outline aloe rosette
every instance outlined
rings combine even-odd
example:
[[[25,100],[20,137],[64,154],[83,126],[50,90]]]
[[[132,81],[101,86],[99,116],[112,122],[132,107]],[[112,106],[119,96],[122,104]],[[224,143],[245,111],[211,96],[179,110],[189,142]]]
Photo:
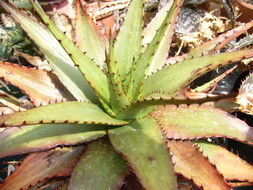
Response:
[[[221,137],[233,139],[251,145],[253,144],[253,129],[242,121],[229,113],[236,107],[233,100],[218,96],[212,96],[205,93],[205,89],[214,84],[211,82],[199,87],[197,95],[188,89],[191,82],[213,69],[253,56],[253,50],[249,49],[233,52],[217,53],[223,46],[253,26],[253,22],[246,23],[231,30],[181,56],[167,58],[177,16],[182,5],[182,0],[169,1],[143,30],[143,2],[139,0],[132,0],[123,24],[115,40],[106,38],[98,31],[96,26],[83,10],[80,2],[76,1],[75,44],[58,29],[36,2],[30,1],[42,22],[5,1],[1,1],[0,5],[15,19],[37,45],[50,64],[52,72],[17,65],[12,63],[0,62],[0,76],[13,85],[18,87],[28,95],[35,107],[29,109],[21,107],[19,101],[1,96],[2,107],[10,107],[13,113],[3,114],[0,118],[1,129],[0,138],[0,156],[5,157],[27,153],[29,154],[16,169],[0,186],[1,190],[26,189],[44,181],[51,181],[60,177],[71,176],[67,182],[68,189],[83,189],[90,190],[120,189],[130,171],[134,172],[142,186],[148,190],[177,190],[176,173],[192,181],[195,185],[206,190],[217,189],[223,190],[231,189],[231,181],[235,180],[247,183],[253,182],[252,166],[224,148],[201,139]],[[239,166],[234,170],[235,165]]]

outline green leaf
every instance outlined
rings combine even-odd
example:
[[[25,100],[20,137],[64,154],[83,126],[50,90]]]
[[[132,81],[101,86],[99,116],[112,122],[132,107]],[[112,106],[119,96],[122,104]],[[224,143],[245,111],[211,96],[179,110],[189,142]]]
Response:
[[[92,59],[94,59],[94,61],[101,69],[106,67],[105,66],[105,57],[106,45],[107,41],[105,37],[100,31],[96,25],[83,9],[81,4],[79,0],[77,0],[76,3],[76,16],[75,35],[75,39],[76,43],[81,50],[81,51],[86,52],[86,55]]]
[[[22,190],[28,189],[29,186],[34,185],[43,180],[47,178],[58,176],[67,176],[71,174],[72,169],[78,160],[84,150],[84,146],[81,146],[73,148],[59,148],[45,152],[35,153],[28,155],[22,162],[20,166],[5,180],[3,184],[0,185],[0,190],[17,190],[24,189]]]
[[[45,24],[60,43],[67,53],[68,53],[75,64],[81,72],[96,94],[101,100],[104,103],[108,105],[109,101],[109,89],[106,76],[103,72],[103,71],[98,68],[96,64],[77,47],[74,44],[49,18],[39,6],[33,1],[35,0],[30,0],[38,14],[39,14]]]
[[[253,144],[253,129],[246,124],[246,123],[224,111],[213,107],[202,105],[190,105],[189,107],[186,105],[182,105],[178,107],[174,105],[168,105],[160,107],[152,113],[152,115],[163,130],[167,138],[172,139],[195,139],[211,137],[225,137],[230,138],[250,144]]]
[[[128,106],[127,107],[120,110],[119,111],[117,115],[117,118],[121,119],[125,119],[129,120],[130,119],[141,118],[145,116],[149,113],[153,111],[156,107],[156,103],[160,104],[158,103],[160,102],[155,102],[151,101],[153,102],[141,102],[136,104],[132,104]]]
[[[142,42],[143,50],[145,50],[148,45],[152,40],[157,32],[157,31],[161,26],[167,14],[167,13],[170,9],[173,3],[173,1],[171,0],[169,0],[168,3],[167,3],[162,7],[160,11],[156,13],[156,14],[148,24],[143,30],[142,32],[143,38]]]
[[[106,140],[100,140],[89,143],[85,152],[80,159],[73,172],[71,176],[70,183],[68,189],[71,190],[83,189],[88,190],[112,190],[119,189],[123,182],[124,177],[127,175],[128,171],[125,160],[123,160],[119,154],[115,152]]]
[[[138,59],[131,70],[130,77],[130,81],[128,91],[128,97],[133,101],[135,101],[138,97],[142,88],[145,77],[148,71],[148,69],[150,65],[153,61],[160,61],[164,58],[163,57],[161,49],[159,52],[158,48],[164,48],[165,50],[165,51],[164,55],[168,53],[166,50],[167,42],[166,44],[166,40],[169,44],[169,40],[171,40],[171,37],[175,22],[176,17],[179,11],[182,1],[180,0],[176,0],[178,1],[174,1],[163,22],[151,42],[147,47],[144,52]],[[154,62],[154,64],[159,64],[156,62]],[[165,59],[167,56],[164,59],[165,62]]]
[[[172,65],[168,65],[168,66],[152,75],[145,80],[143,88],[144,90],[142,95],[144,97],[153,92],[159,92],[165,94],[173,95],[179,90],[185,87],[191,83],[195,79],[211,70],[215,69],[221,66],[226,65],[232,62],[251,57],[253,56],[253,50],[252,49],[248,50],[244,50],[235,52],[224,53],[220,53],[215,55],[210,55],[198,57],[184,59],[184,60],[178,63]]]
[[[47,103],[52,102],[57,102],[65,101],[68,99],[73,100],[73,97],[69,93],[62,85],[56,77],[51,73],[41,70],[28,68],[23,66],[19,66],[19,65],[6,62],[0,62],[0,77],[4,78],[5,81],[9,82],[13,85],[18,87],[26,93],[36,106],[49,104]]]
[[[183,94],[179,96],[175,97],[171,97],[170,95],[164,94],[159,94],[153,93],[155,94],[152,94],[140,101],[134,102],[127,106],[119,110],[117,114],[117,118],[122,119],[130,119],[141,118],[143,117],[152,111],[159,105],[174,104],[174,105],[187,104],[196,104],[204,103],[228,109],[233,109],[235,105],[235,103],[232,104],[230,101],[218,101],[225,98],[223,97],[225,96],[208,96],[208,94],[203,93],[201,97],[189,97]]]
[[[115,60],[116,60],[119,72],[119,76],[121,77],[121,81],[123,81],[127,80],[128,73],[129,73],[132,66],[134,60],[136,60],[141,50],[141,44],[142,36],[141,36],[143,21],[143,0],[132,0],[132,1],[130,5],[124,22],[117,37],[114,48]]]
[[[201,140],[200,140],[196,142],[196,143],[199,148],[212,164],[214,164],[218,170],[222,173],[227,180],[237,180],[242,181],[253,182],[253,166],[248,163],[242,159],[238,156],[230,152],[226,149],[217,145]],[[235,166],[239,166],[235,168]]]
[[[109,49],[109,54],[107,58],[108,77],[109,82],[110,98],[110,104],[114,111],[117,112],[117,110],[127,105],[129,105],[129,102],[123,90],[123,87],[120,78],[117,74],[118,72],[117,65],[115,61],[114,50],[112,39],[110,36],[109,44],[110,42]]]
[[[3,130],[0,134],[0,157],[3,157],[32,152],[50,149],[60,145],[73,145],[88,142],[103,136],[106,134],[105,127],[96,126],[96,127],[92,126],[88,126],[75,124],[44,124],[42,125],[37,125],[17,127],[7,128]]]
[[[109,137],[114,148],[118,151],[122,153],[127,160],[142,184],[145,189],[152,190],[159,190],[163,189],[174,190],[176,189],[176,181],[169,153],[165,146],[164,138],[160,129],[155,122],[151,117],[147,117],[135,121],[129,125],[127,125],[109,130]]]
[[[75,68],[73,62],[69,56],[61,46],[59,43],[46,28],[23,12],[16,8],[10,4],[4,1],[0,1],[0,5],[8,12],[11,14],[11,15],[21,26],[28,34],[31,39],[37,44],[42,52],[46,57],[49,61],[50,65],[56,74],[64,85],[73,95],[77,100],[82,101],[87,101],[92,100],[90,101],[96,102],[96,98],[92,90],[87,83],[83,78],[82,74]]]
[[[172,160],[175,165],[174,166],[176,172],[183,175],[185,177],[189,179],[192,179],[195,184],[199,187],[201,187],[205,190],[231,190],[231,187],[228,185],[223,177],[217,170],[202,154],[191,142],[183,141],[185,142],[179,141],[170,140],[169,142],[168,140],[168,146],[171,152],[172,156]]]
[[[111,117],[104,112],[97,106],[95,104],[80,102],[65,102],[63,103],[57,103],[39,107],[25,111],[18,112],[11,114],[7,114],[0,117],[0,122],[2,127],[9,126],[15,126],[28,125],[39,124],[56,123],[61,124],[61,123],[92,124],[118,125],[128,124],[128,122],[115,119]]]
[[[174,33],[174,29],[177,17],[181,7],[182,1],[177,1],[177,6],[173,12],[171,16],[172,17],[168,19],[170,22],[163,36],[155,53],[152,61],[147,72],[147,75],[149,75],[153,72],[156,71],[159,66],[165,63],[168,56],[168,53],[170,49],[172,37]],[[162,7],[162,8],[155,16],[143,31],[143,38],[142,45],[143,45],[145,49],[152,40],[157,31],[162,24],[162,23],[165,19],[168,11],[170,11],[174,1],[170,0],[167,4]]]

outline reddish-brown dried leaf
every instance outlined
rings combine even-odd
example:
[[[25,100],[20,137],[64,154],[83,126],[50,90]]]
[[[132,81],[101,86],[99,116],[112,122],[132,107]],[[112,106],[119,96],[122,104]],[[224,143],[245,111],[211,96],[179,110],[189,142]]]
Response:
[[[230,152],[226,149],[217,145],[203,141],[198,141],[197,144],[198,146],[205,156],[207,156],[211,163],[215,164],[217,168],[224,176],[227,180],[235,180],[253,182],[253,166],[249,164],[238,156]]]
[[[189,179],[192,179],[195,184],[199,187],[201,187],[202,186],[204,190],[231,190],[231,188],[226,182],[223,177],[217,170],[202,154],[191,142],[186,142],[172,140],[168,141],[168,147],[169,147],[172,154],[172,161],[174,162],[175,166],[175,170],[176,172],[181,174],[185,177]]]
[[[68,176],[81,155],[83,151],[84,147],[80,146],[75,148],[59,148],[45,152],[35,153],[29,155],[25,159],[17,169],[5,180],[3,184],[0,185],[0,190],[18,190],[22,189],[23,190],[27,189],[30,185],[34,185],[43,180],[47,178],[58,176]]]
[[[66,101],[66,99],[74,99],[69,93],[62,85],[56,77],[51,73],[41,70],[29,68],[6,62],[0,62],[0,77],[21,89],[29,96],[36,106],[49,104],[49,102],[62,101]]]

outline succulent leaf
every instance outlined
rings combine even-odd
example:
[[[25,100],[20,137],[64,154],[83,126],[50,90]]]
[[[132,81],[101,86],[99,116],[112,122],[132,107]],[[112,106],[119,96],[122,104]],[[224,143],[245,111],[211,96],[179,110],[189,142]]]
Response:
[[[187,58],[180,62],[173,65],[170,65],[148,77],[144,82],[143,88],[144,90],[142,96],[146,96],[154,91],[161,91],[166,94],[173,95],[179,90],[185,87],[191,83],[195,79],[211,70],[215,69],[219,67],[244,58],[253,57],[253,49],[249,50],[244,50],[235,52],[223,53],[212,55],[203,56],[192,58]]]
[[[234,47],[229,48],[229,51],[234,51],[242,49],[246,47],[251,47],[249,46],[253,44],[253,34],[250,34],[241,39],[232,46]]]
[[[167,13],[170,9],[174,1],[170,0],[161,8],[161,10],[156,13],[156,14],[143,30],[142,32],[143,38],[142,42],[143,50],[145,50],[148,45],[152,40],[157,32],[158,28],[159,29],[163,22],[167,14]]]
[[[0,122],[2,127],[9,126],[34,125],[32,124],[45,124],[56,123],[61,124],[67,123],[72,124],[70,123],[83,124],[95,124],[116,125],[120,125],[127,124],[128,122],[115,119],[111,117],[104,112],[97,106],[91,103],[77,102],[63,102],[65,103],[48,104],[50,105],[38,107],[30,110],[13,113],[0,116]]]
[[[1,113],[5,114],[10,113],[14,113],[12,112],[16,111],[20,110],[20,107],[16,105],[14,104],[16,103],[11,102],[10,99],[8,99],[4,97],[5,98],[0,97],[0,103],[5,102],[3,103],[5,104],[1,105],[0,110]]]
[[[148,116],[142,119],[138,119],[129,125],[127,125],[109,130],[109,137],[114,148],[121,153],[126,158],[130,165],[132,167],[144,188],[151,190],[159,190],[163,189],[176,190],[176,180],[173,171],[171,160],[169,156],[168,150],[165,149],[164,144],[165,143],[161,131],[155,122],[151,117]]]
[[[59,101],[59,102],[73,99],[73,98],[62,85],[56,77],[51,73],[41,70],[28,68],[23,66],[19,66],[19,65],[6,62],[0,62],[0,77],[4,78],[7,81],[23,90],[30,98],[36,106],[49,104],[47,103],[51,102],[55,102]]]
[[[89,126],[74,124],[45,124],[41,125],[37,125],[17,127],[7,128],[0,133],[0,145],[1,149],[0,154],[0,158],[4,157],[20,154],[50,149],[60,145],[62,146],[66,145],[68,146],[88,142],[106,135],[105,127],[99,126],[93,127],[95,126]]]
[[[31,185],[41,188],[37,185],[44,183],[52,187],[47,178],[54,180],[58,176],[72,176],[63,189],[106,189],[120,189],[124,179],[131,168],[142,185],[133,189],[162,190],[174,190],[178,189],[175,173],[181,174],[190,179],[200,188],[206,190],[227,190],[232,189],[220,173],[224,173],[228,180],[241,180],[253,183],[252,175],[246,174],[239,176],[225,168],[226,164],[241,163],[243,172],[248,173],[253,168],[224,149],[208,144],[203,147],[203,141],[196,141],[197,138],[220,137],[230,138],[253,145],[253,129],[240,119],[227,113],[239,108],[232,99],[224,99],[232,96],[214,95],[206,93],[222,75],[197,89],[190,89],[190,85],[194,80],[212,70],[243,59],[253,57],[253,48],[230,53],[235,49],[227,49],[227,54],[218,51],[229,42],[253,26],[252,21],[229,31],[181,56],[174,56],[166,60],[167,56],[177,52],[169,52],[175,23],[184,19],[176,19],[184,0],[169,0],[163,9],[156,15],[148,26],[142,32],[144,5],[144,0],[132,0],[123,24],[114,43],[110,37],[109,43],[99,31],[96,25],[82,8],[81,0],[73,1],[77,11],[76,20],[70,22],[75,25],[73,33],[75,38],[73,43],[44,12],[37,0],[29,0],[38,15],[21,11],[8,2],[3,0],[0,4],[24,29],[45,55],[54,73],[73,97],[59,87],[59,82],[52,80],[51,73],[19,66],[15,64],[0,62],[0,76],[27,93],[38,107],[26,110],[32,106],[21,107],[20,101],[0,91],[0,109],[7,112],[0,116],[0,157],[6,157],[18,154],[30,153],[21,165],[0,187],[7,189],[26,189]],[[96,11],[110,11],[123,8],[129,5],[129,0],[105,2]],[[74,148],[52,149],[58,146],[73,146],[90,142],[90,144]],[[215,160],[213,156],[221,152],[224,156]],[[39,14],[44,25],[35,19]],[[246,95],[247,103],[251,103],[251,96]],[[74,11],[69,3],[66,9]],[[2,47],[4,54],[9,51]],[[124,185],[122,189],[132,189]],[[31,153],[48,150],[44,153]],[[224,166],[220,166],[223,161],[227,162]],[[232,9],[228,1],[227,8]],[[104,139],[97,139],[106,135]]]
[[[193,92],[212,92],[212,91],[220,80],[224,79],[226,76],[235,70],[237,66],[234,66],[218,76],[206,83],[202,85],[197,87],[197,88],[190,90]]]
[[[160,58],[163,59],[163,55],[161,50],[156,53],[156,52],[159,46],[159,48],[165,48],[162,46],[166,45],[167,47],[167,42],[171,40],[171,34],[173,30],[175,23],[175,19],[177,15],[182,4],[182,0],[176,0],[178,1],[174,1],[164,20],[151,42],[147,47],[142,55],[138,58],[136,62],[133,66],[131,70],[130,77],[130,81],[128,91],[128,97],[133,101],[135,101],[138,97],[142,89],[143,83],[149,67],[152,62],[155,61],[161,61]],[[166,47],[164,56],[168,53]],[[154,62],[154,63],[155,65],[160,63]],[[165,38],[170,38],[168,39]]]
[[[213,101],[204,103],[204,105],[206,105],[221,109],[230,113],[234,112],[239,110],[239,105],[235,103],[235,98],[226,98],[222,99],[218,101]]]
[[[119,110],[117,114],[117,118],[122,119],[128,119],[126,120],[137,118],[141,118],[143,117],[155,109],[156,106],[161,105],[172,104],[176,105],[185,104],[199,104],[204,103],[219,107],[219,106],[223,108],[230,109],[230,111],[235,109],[237,104],[231,102],[231,100],[226,102],[224,99],[223,103],[221,100],[228,97],[224,96],[219,96],[205,93],[201,93],[199,97],[198,93],[195,98],[194,95],[189,96],[189,92],[183,93],[175,97],[172,97],[169,95],[157,92],[157,93],[154,92],[147,97],[140,101],[135,102]]]
[[[86,80],[95,92],[97,96],[101,99],[102,102],[108,105],[109,103],[109,89],[106,76],[101,69],[99,69],[95,63],[77,47],[74,44],[49,18],[34,0],[30,0],[30,1],[41,18],[55,37],[60,43],[65,50],[69,55],[74,62],[77,67],[83,75]]]
[[[162,24],[162,21],[164,21],[167,13],[169,11],[171,11],[171,15],[169,19],[166,20],[170,22],[164,33],[164,34],[154,54],[148,70],[146,74],[146,75],[150,75],[153,72],[157,70],[157,68],[166,62],[170,48],[171,43],[174,32],[175,24],[182,5],[182,1],[177,1],[177,5],[174,11],[173,10],[173,5],[173,1],[169,1],[156,15],[143,31],[143,35],[144,37],[142,43],[145,49],[151,42],[154,37],[155,33],[157,33],[157,31]]]
[[[125,81],[126,82],[125,86],[128,86],[127,82],[129,82],[127,78],[129,72],[132,67],[133,61],[136,60],[141,50],[142,31],[143,19],[143,3],[145,3],[141,0],[132,0],[132,1],[128,9],[127,16],[126,14],[125,20],[118,34],[114,47],[115,60],[116,60],[119,72],[119,76],[121,77],[121,81]]]
[[[246,124],[246,123],[222,110],[213,107],[202,105],[201,106],[192,104],[188,107],[187,105],[182,105],[178,107],[174,105],[168,105],[160,107],[152,113],[152,115],[163,130],[167,138],[172,139],[194,139],[212,137],[225,137],[230,138],[250,144],[253,144],[253,129]]]
[[[75,35],[75,39],[76,43],[80,49],[81,51],[86,52],[86,55],[90,57],[92,59],[94,59],[94,61],[101,69],[106,67],[105,66],[105,56],[107,40],[106,40],[105,36],[103,36],[96,25],[83,9],[80,0],[76,1],[76,18]]]
[[[223,47],[228,43],[243,33],[244,33],[249,29],[253,27],[253,22],[251,21],[247,23],[243,23],[239,26],[228,31],[223,34],[220,35],[212,40],[209,41],[193,49],[188,53],[187,52],[187,56],[191,57],[192,56],[194,57],[203,55],[212,54],[217,51],[221,49]]]
[[[128,168],[124,159],[122,159],[120,155],[113,150],[109,143],[104,140],[98,140],[90,143],[87,147],[84,153],[77,164],[71,176],[70,183],[68,189],[71,190],[83,189],[88,190],[114,190],[119,188],[123,184],[123,180],[125,176],[126,176],[128,172]]]
[[[13,18],[17,21],[28,34],[31,39],[34,40],[48,60],[52,68],[61,81],[64,85],[73,95],[77,100],[82,101],[89,101],[97,102],[97,98],[94,95],[88,84],[83,78],[82,74],[75,68],[73,62],[69,56],[61,46],[60,44],[46,28],[36,21],[23,12],[18,9],[12,5],[4,1],[0,1],[0,5],[8,12],[10,13]]]
[[[227,180],[233,180],[244,181],[253,182],[253,166],[248,163],[240,158],[240,157],[230,152],[226,149],[220,146],[201,140],[197,141],[196,142],[196,143],[199,148],[212,164],[214,164],[217,168],[224,176]]]
[[[7,109],[5,112],[5,109],[4,109],[0,111],[2,114],[11,113],[15,111],[25,110],[25,108],[21,107],[20,107],[23,102],[21,101],[23,100],[18,99],[7,93],[0,90],[0,103],[2,104],[1,107],[1,109],[3,105],[6,106]],[[31,103],[28,101],[28,100],[24,102],[26,103]],[[11,112],[8,112],[7,110],[11,110]]]
[[[223,177],[212,164],[209,163],[208,159],[204,157],[197,147],[196,147],[190,142],[184,141],[186,142],[171,140],[168,141],[168,146],[170,149],[172,156],[172,160],[175,165],[175,170],[176,172],[181,174],[185,177],[189,179],[192,179],[195,184],[199,187],[201,187],[205,190],[231,190],[232,188],[228,185]]]
[[[167,59],[166,64],[160,66],[159,70],[160,69],[164,66],[171,64],[174,64],[184,59],[185,58],[198,57],[204,55],[211,55],[218,51],[223,47],[240,35],[245,32],[253,26],[253,22],[252,21],[247,23],[242,23],[241,25],[226,32],[213,39],[198,46],[193,49],[188,53],[180,56],[170,57]]]
[[[107,58],[108,79],[109,84],[110,96],[110,102],[111,106],[115,112],[119,111],[117,110],[125,106],[129,105],[129,102],[124,92],[122,83],[120,78],[117,73],[118,73],[118,70],[117,65],[115,61],[114,49],[113,45],[112,38],[110,38],[109,43],[109,54]]]
[[[33,153],[26,157],[24,161],[21,164],[10,176],[4,183],[0,185],[0,190],[13,190],[28,189],[29,186],[35,185],[43,179],[58,176],[66,176],[70,175],[71,171],[81,155],[84,149],[83,145],[75,148],[59,148],[45,152]]]

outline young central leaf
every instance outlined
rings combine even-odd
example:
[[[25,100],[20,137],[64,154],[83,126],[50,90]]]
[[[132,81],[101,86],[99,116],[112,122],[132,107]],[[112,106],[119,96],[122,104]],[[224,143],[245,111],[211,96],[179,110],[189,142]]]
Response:
[[[165,32],[171,32],[171,30],[175,26],[171,23],[171,19],[174,15],[174,20],[182,3],[182,1],[181,0],[177,0],[175,1],[174,1],[163,22],[150,44],[147,47],[144,52],[138,59],[131,70],[130,81],[128,92],[128,97],[133,101],[135,101],[138,97],[142,88],[146,74],[150,65],[154,59],[158,58],[156,52],[159,46],[163,41],[163,37],[166,36]],[[177,9],[177,11],[174,10]],[[156,63],[159,64],[161,63]]]
[[[115,46],[115,60],[116,60],[119,71],[119,75],[121,79],[121,81],[124,81],[124,85],[127,86],[129,81],[128,82],[129,72],[133,64],[133,61],[136,60],[141,50],[142,37],[141,35],[142,31],[143,19],[143,1],[141,0],[132,0],[130,7],[129,7],[127,15],[118,35],[116,41],[114,48]]]
[[[116,66],[114,51],[113,45],[112,38],[110,38],[109,54],[107,58],[107,62],[108,74],[109,72],[108,78],[110,94],[110,103],[113,110],[117,112],[119,109],[128,105],[129,105],[129,101],[128,101],[126,96],[123,90],[122,84],[120,80],[120,78],[117,73],[118,73],[117,64]]]

